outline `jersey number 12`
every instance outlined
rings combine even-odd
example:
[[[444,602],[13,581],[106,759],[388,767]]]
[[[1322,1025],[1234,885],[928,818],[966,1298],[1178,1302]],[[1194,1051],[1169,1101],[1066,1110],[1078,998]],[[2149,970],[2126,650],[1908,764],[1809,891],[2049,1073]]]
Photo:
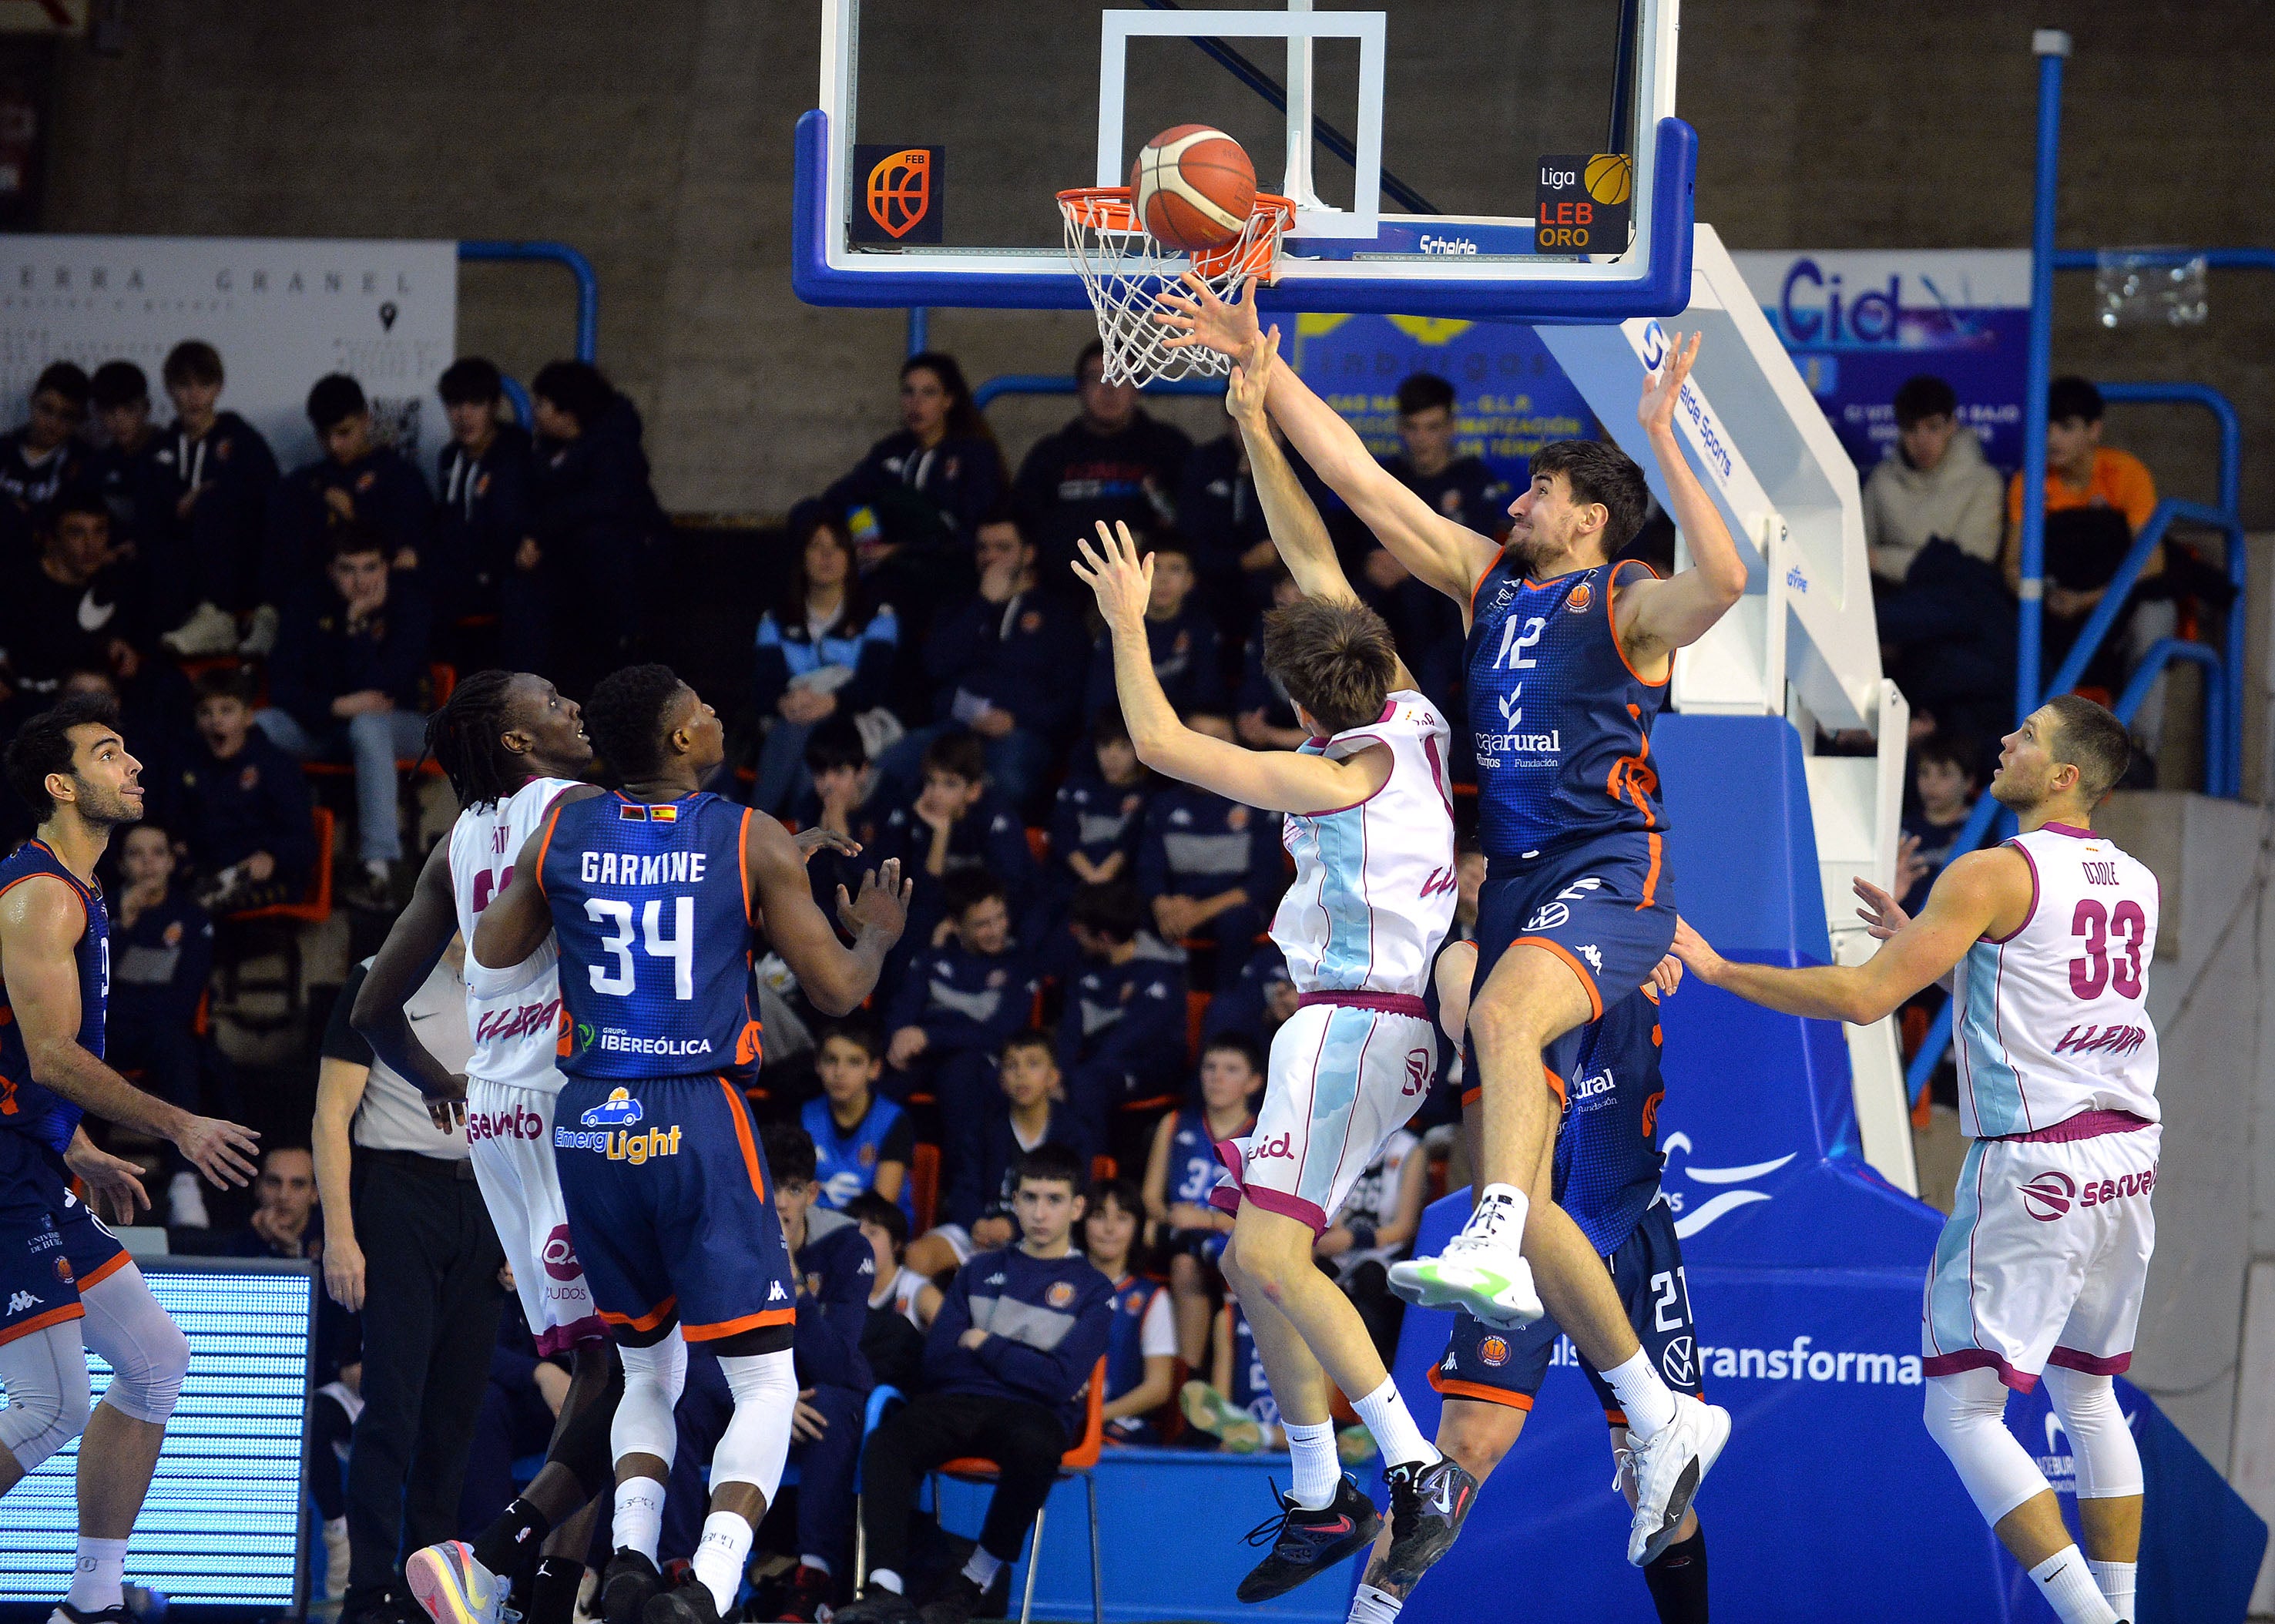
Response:
[[[634,991],[636,977],[633,949],[636,939],[632,903],[620,900],[593,898],[585,903],[588,918],[610,931],[601,948],[616,958],[613,971],[596,963],[587,968],[593,991],[614,996],[628,996]],[[693,898],[683,895],[674,901],[673,934],[666,938],[661,931],[662,900],[647,900],[642,908],[640,933],[648,956],[669,962],[673,967],[675,997],[681,1001],[693,1000]]]

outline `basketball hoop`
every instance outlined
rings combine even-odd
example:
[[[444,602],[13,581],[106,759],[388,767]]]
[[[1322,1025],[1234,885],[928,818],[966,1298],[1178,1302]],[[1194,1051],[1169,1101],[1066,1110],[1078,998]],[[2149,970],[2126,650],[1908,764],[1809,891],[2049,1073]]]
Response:
[[[1239,236],[1224,246],[1190,255],[1168,249],[1142,229],[1132,210],[1128,187],[1073,189],[1058,193],[1068,255],[1077,269],[1096,312],[1103,349],[1104,381],[1141,385],[1155,380],[1228,375],[1231,359],[1202,346],[1168,347],[1175,330],[1156,321],[1161,293],[1180,289],[1186,271],[1197,273],[1219,298],[1233,298],[1245,278],[1272,279],[1282,234],[1294,222],[1295,204],[1287,198],[1260,193]]]

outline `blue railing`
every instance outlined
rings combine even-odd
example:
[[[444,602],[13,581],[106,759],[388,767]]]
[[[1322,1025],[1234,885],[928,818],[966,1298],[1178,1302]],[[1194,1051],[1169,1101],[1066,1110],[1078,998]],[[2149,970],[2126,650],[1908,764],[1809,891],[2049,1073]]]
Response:
[[[459,241],[457,254],[461,261],[543,261],[562,264],[575,278],[577,291],[577,322],[576,359],[589,364],[596,360],[599,291],[596,274],[588,260],[577,249],[558,242],[472,239]],[[525,406],[525,399],[517,399],[518,407]]]

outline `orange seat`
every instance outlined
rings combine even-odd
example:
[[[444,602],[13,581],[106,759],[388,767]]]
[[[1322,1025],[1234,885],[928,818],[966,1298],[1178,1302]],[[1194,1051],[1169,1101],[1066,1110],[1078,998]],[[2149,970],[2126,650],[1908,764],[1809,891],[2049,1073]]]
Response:
[[[915,1144],[909,1175],[915,1233],[923,1234],[932,1227],[937,1204],[941,1155],[938,1145],[919,1142]]]
[[[1092,1474],[1102,1454],[1104,1393],[1107,1363],[1103,1356],[1095,1364],[1087,1383],[1086,1417],[1083,1436],[1062,1454],[1059,1477],[1078,1477],[1084,1481],[1088,1504],[1093,1614],[1094,1624],[1103,1624],[1102,1589],[1095,1483]],[[983,1457],[962,1457],[945,1462],[937,1472],[968,1483],[994,1483],[1000,1471],[995,1462]],[[1038,1508],[1033,1536],[1028,1553],[1028,1570],[1019,1616],[1020,1624],[1029,1624],[1046,1508]]]
[[[312,820],[316,844],[316,862],[306,895],[299,902],[273,904],[240,910],[225,916],[231,921],[283,920],[321,925],[332,912],[333,850],[336,815],[330,809],[320,805],[313,808]]]
[[[1030,827],[1025,829],[1026,839],[1032,854],[1038,865],[1047,865],[1050,854],[1050,840],[1047,829]]]
[[[1198,1062],[1204,1023],[1213,996],[1207,991],[1189,990],[1187,996],[1188,1030],[1187,1033],[1189,1061]]]
[[[1100,1153],[1093,1156],[1091,1167],[1091,1175],[1093,1182],[1111,1179],[1116,1176],[1118,1170],[1118,1164],[1115,1157],[1108,1154]]]

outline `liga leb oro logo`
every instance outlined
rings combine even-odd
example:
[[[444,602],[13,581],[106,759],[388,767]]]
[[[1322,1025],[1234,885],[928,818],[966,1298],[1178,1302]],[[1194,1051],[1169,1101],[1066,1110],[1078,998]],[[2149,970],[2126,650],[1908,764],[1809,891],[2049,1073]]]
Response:
[[[855,147],[855,172],[860,177],[858,207],[850,221],[849,240],[879,246],[937,245],[941,241],[941,187],[944,178],[944,148],[933,147],[864,146]]]

